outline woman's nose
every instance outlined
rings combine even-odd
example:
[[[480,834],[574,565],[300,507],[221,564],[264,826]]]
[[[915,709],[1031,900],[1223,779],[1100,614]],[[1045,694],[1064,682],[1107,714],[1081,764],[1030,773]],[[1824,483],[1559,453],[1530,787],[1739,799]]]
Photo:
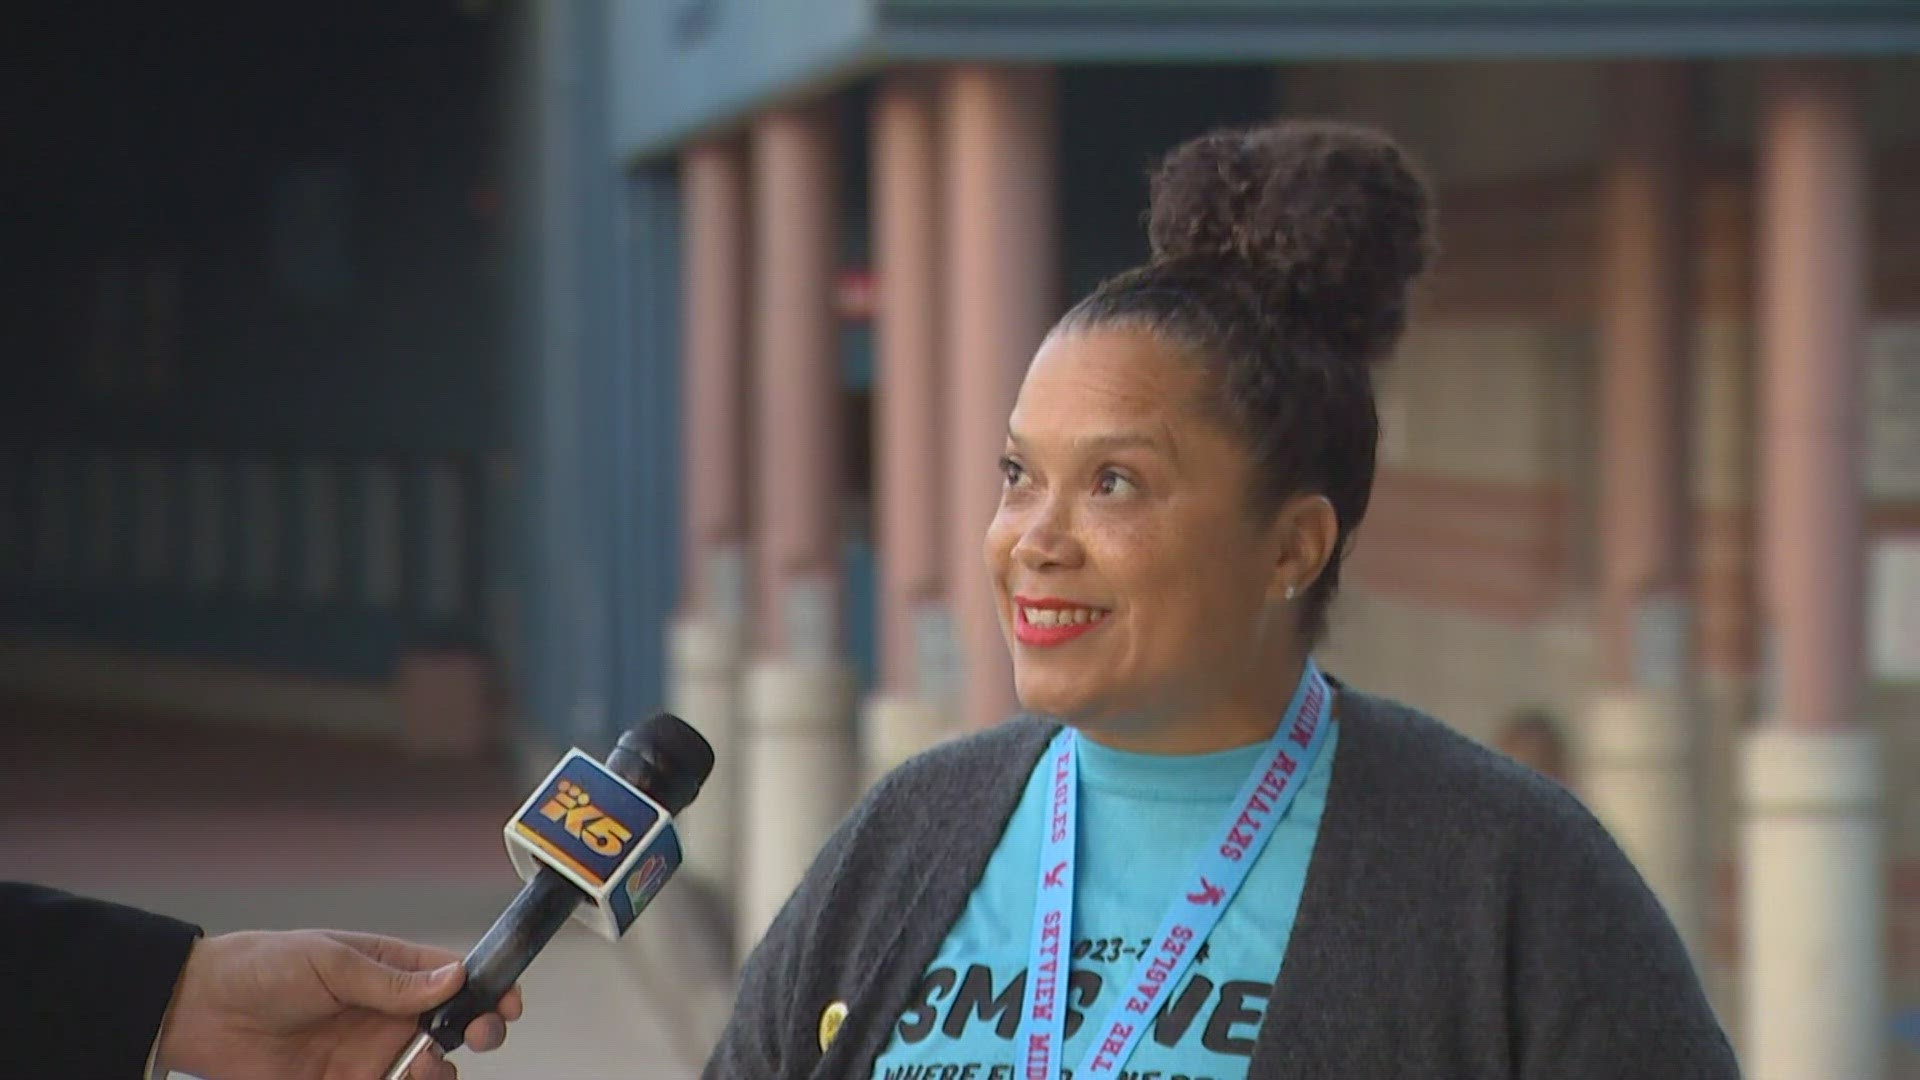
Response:
[[[1074,538],[1063,508],[1050,503],[1038,508],[1022,524],[1011,556],[1022,567],[1032,570],[1076,564],[1080,557],[1080,546]]]

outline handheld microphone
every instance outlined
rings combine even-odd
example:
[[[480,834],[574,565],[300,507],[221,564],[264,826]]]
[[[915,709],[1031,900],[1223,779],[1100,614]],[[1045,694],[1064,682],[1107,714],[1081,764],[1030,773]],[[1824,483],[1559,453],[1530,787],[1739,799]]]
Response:
[[[694,728],[669,713],[660,713],[622,734],[604,766],[577,748],[569,751],[507,824],[504,833],[510,860],[526,884],[463,961],[467,978],[457,995],[420,1018],[420,1031],[385,1074],[385,1080],[402,1080],[413,1062],[433,1044],[447,1052],[462,1046],[468,1024],[493,1008],[569,918],[576,920],[610,941],[619,939],[681,863],[682,852],[672,818],[692,802],[715,765],[711,746]]]

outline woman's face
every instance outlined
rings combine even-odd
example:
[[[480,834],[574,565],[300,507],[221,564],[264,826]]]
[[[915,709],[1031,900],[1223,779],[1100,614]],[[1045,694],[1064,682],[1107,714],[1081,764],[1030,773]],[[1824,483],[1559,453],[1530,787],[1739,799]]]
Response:
[[[1305,586],[1311,577],[1290,551],[1284,513],[1264,522],[1248,511],[1252,458],[1227,429],[1203,409],[1206,391],[1202,366],[1148,331],[1096,328],[1054,335],[1041,347],[1024,380],[1008,426],[1002,498],[983,545],[1022,706],[1119,741],[1271,686],[1276,659],[1286,657],[1295,632],[1285,586]]]

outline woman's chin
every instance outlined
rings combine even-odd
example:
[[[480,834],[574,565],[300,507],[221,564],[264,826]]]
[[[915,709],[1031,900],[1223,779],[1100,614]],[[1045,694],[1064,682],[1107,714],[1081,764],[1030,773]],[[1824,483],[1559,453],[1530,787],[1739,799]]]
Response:
[[[1098,696],[1090,688],[1060,685],[1049,680],[1022,681],[1016,677],[1016,694],[1022,709],[1027,713],[1046,716],[1072,726],[1079,726],[1082,721],[1098,712]]]

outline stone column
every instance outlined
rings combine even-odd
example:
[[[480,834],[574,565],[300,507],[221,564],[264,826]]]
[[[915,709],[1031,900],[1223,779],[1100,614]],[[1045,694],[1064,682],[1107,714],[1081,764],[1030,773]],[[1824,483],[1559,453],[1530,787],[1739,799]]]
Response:
[[[1759,138],[1760,232],[1758,310],[1762,356],[1761,441],[1763,609],[1771,682],[1764,718],[1746,745],[1744,859],[1745,1063],[1755,1080],[1880,1080],[1886,1067],[1887,1016],[1884,1001],[1882,824],[1876,739],[1857,714],[1862,635],[1861,367],[1867,267],[1866,150],[1853,74],[1838,64],[1780,62],[1766,70]]]
[[[668,635],[668,707],[703,733],[716,750],[715,770],[682,821],[689,873],[725,895],[735,883],[737,850],[739,686],[748,615],[745,560],[748,513],[747,343],[748,222],[746,146],[738,141],[698,143],[682,153],[684,322],[682,374],[683,518],[681,608]]]
[[[950,384],[947,441],[950,453],[949,580],[961,647],[961,728],[979,729],[1001,722],[1017,709],[1008,655],[981,558],[983,539],[998,502],[1000,481],[994,465],[1002,450],[1009,413],[1028,362],[1059,313],[1060,282],[1056,204],[1057,142],[1053,72],[1044,68],[968,65],[949,70],[943,86],[949,315],[946,336]]]
[[[890,74],[880,86],[871,120],[874,260],[878,290],[876,321],[877,403],[876,442],[880,628],[879,653],[880,685],[866,703],[862,727],[862,787],[944,736],[951,722],[951,702],[942,696],[939,648],[953,649],[952,640],[940,641],[945,615],[943,545],[944,479],[941,342],[940,205],[937,87],[932,76],[912,71]]]
[[[1698,752],[1703,724],[1694,684],[1691,578],[1691,359],[1694,307],[1690,298],[1692,71],[1681,62],[1622,63],[1609,71],[1613,132],[1600,192],[1600,433],[1599,472],[1600,654],[1603,682],[1594,694],[1586,724],[1587,760],[1583,788],[1590,802],[1661,899],[1684,939],[1697,950],[1701,928],[1703,813]]]
[[[753,345],[757,363],[755,409],[759,603],[755,618],[757,650],[747,678],[743,801],[745,856],[738,901],[737,944],[742,957],[758,939],[848,807],[853,785],[853,671],[842,652],[843,397],[837,324],[832,299],[838,260],[837,112],[832,101],[791,106],[756,117],[752,127],[753,215],[756,227]]]

